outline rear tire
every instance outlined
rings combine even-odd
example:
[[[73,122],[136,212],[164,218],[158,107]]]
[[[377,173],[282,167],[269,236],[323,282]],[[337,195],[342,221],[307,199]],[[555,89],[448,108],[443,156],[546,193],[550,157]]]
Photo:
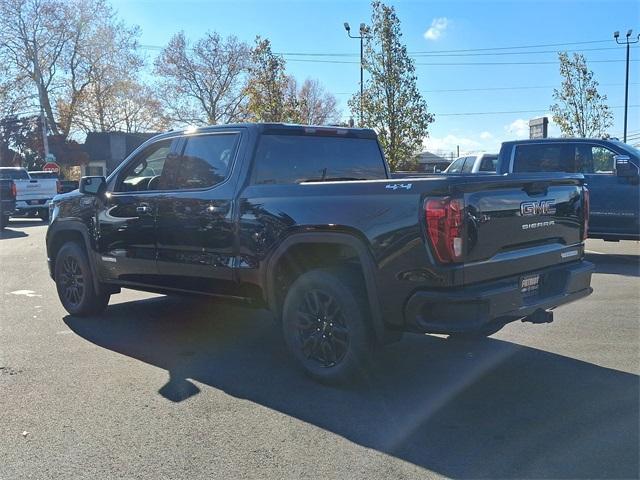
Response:
[[[63,306],[71,315],[84,316],[100,313],[107,307],[110,297],[109,293],[95,291],[92,273],[85,250],[76,242],[67,242],[60,249],[56,257],[55,266],[55,278],[58,295]]]
[[[3,231],[7,226],[9,221],[9,217],[10,216],[0,215],[0,231]]]
[[[285,342],[291,354],[309,375],[319,381],[326,383],[340,383],[359,375],[364,374],[370,366],[374,344],[374,338],[366,318],[368,311],[365,300],[366,296],[359,277],[340,270],[316,269],[302,274],[290,287],[284,303],[282,324]]]
[[[38,217],[44,222],[48,222],[49,220],[49,211],[47,210],[40,210],[38,213]]]

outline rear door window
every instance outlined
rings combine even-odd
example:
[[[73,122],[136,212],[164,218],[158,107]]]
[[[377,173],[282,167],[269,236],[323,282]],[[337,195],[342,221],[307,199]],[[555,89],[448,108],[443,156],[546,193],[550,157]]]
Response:
[[[471,157],[466,157],[466,159],[463,165],[462,169],[462,173],[471,173],[473,169],[474,164],[476,160],[476,156],[469,156]]]
[[[386,179],[387,176],[382,155],[376,140],[372,139],[302,135],[288,135],[266,134],[261,136],[255,156],[253,184],[287,184],[339,180],[359,180]]]
[[[519,145],[515,147],[515,152],[513,168],[513,172],[559,172],[576,173],[578,170],[576,165],[575,146],[572,144],[554,143],[542,144],[531,144]]]
[[[497,166],[497,155],[484,155],[480,163],[479,170],[481,172],[496,172]]]
[[[615,167],[615,158],[616,153],[602,146],[596,145],[591,145],[590,148],[593,165],[593,173],[600,174],[613,174]]]

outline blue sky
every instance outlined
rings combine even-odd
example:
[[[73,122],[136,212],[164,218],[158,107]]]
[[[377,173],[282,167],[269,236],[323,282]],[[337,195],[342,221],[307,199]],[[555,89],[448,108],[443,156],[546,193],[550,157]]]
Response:
[[[528,135],[527,120],[544,114],[552,102],[552,90],[559,82],[556,50],[582,51],[612,107],[624,105],[624,47],[615,45],[611,32],[619,30],[624,34],[630,27],[640,33],[640,3],[636,0],[582,1],[566,0],[544,1],[395,1],[386,2],[395,6],[402,24],[403,40],[410,52],[428,52],[416,57],[419,88],[437,119],[431,126],[426,145],[428,149],[450,151],[460,145],[461,151],[493,151],[505,140]],[[300,0],[224,1],[202,0],[111,0],[121,17],[128,23],[141,26],[141,45],[158,46],[166,44],[173,33],[184,30],[189,38],[196,39],[211,29],[225,36],[232,34],[250,43],[257,34],[269,38],[276,52],[286,53],[287,71],[298,79],[317,78],[337,97],[344,117],[350,116],[345,100],[359,88],[359,43],[347,37],[342,25],[346,20],[354,27],[370,20],[370,4],[366,1]],[[629,105],[640,105],[640,61],[631,64]],[[640,132],[640,108],[629,108],[629,132]],[[615,123],[610,133],[622,137],[623,108],[614,108]],[[289,55],[297,53],[340,54],[332,57]],[[507,49],[503,47],[544,45],[564,44],[561,46]],[[631,49],[631,59],[640,60],[640,48]],[[151,62],[157,51],[149,47],[146,52]],[[350,62],[354,63],[323,63],[316,60]],[[515,112],[468,115],[480,112]],[[491,62],[503,65],[477,65]],[[553,125],[550,132],[558,134]]]

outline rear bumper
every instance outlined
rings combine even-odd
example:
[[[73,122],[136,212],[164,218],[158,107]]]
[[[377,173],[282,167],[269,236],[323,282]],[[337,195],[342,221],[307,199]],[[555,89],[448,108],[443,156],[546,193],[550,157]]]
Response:
[[[443,291],[417,291],[409,299],[404,309],[405,323],[409,330],[432,333],[459,333],[477,330],[490,324],[509,322],[527,317],[539,310],[548,310],[584,297],[591,293],[591,276],[595,268],[591,262],[581,261],[552,267],[526,273],[528,274],[540,274],[541,282],[538,295],[526,298],[520,291],[520,275],[491,282],[486,282],[459,289]]]
[[[31,204],[27,201],[16,201],[16,206],[15,208],[16,214],[26,214],[36,212],[43,210],[48,210],[52,199],[42,199],[40,200],[35,200],[39,203],[35,204]]]

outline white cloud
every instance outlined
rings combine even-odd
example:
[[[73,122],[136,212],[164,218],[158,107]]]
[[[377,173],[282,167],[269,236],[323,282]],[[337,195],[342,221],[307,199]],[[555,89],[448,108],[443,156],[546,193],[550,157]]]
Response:
[[[432,19],[431,25],[424,34],[424,38],[428,40],[438,40],[446,29],[450,21],[445,17],[440,17]]]
[[[515,136],[516,139],[528,138],[529,134],[529,124],[528,120],[522,119],[517,119],[509,124],[504,126],[505,131]]]
[[[490,132],[486,131],[484,131],[480,134],[480,138],[483,140],[489,140],[493,138],[493,136]]]
[[[461,153],[478,150],[482,147],[482,143],[469,137],[465,137],[449,134],[443,137],[431,137],[427,138],[422,142],[425,149],[434,153],[444,153],[457,152],[457,148],[459,147]]]
[[[509,139],[524,139],[529,138],[529,120],[519,118],[504,126],[504,130],[508,135]],[[558,125],[553,122],[552,118],[552,114],[546,112],[543,116],[547,116],[549,120],[548,129],[548,137],[557,137],[562,136]]]

